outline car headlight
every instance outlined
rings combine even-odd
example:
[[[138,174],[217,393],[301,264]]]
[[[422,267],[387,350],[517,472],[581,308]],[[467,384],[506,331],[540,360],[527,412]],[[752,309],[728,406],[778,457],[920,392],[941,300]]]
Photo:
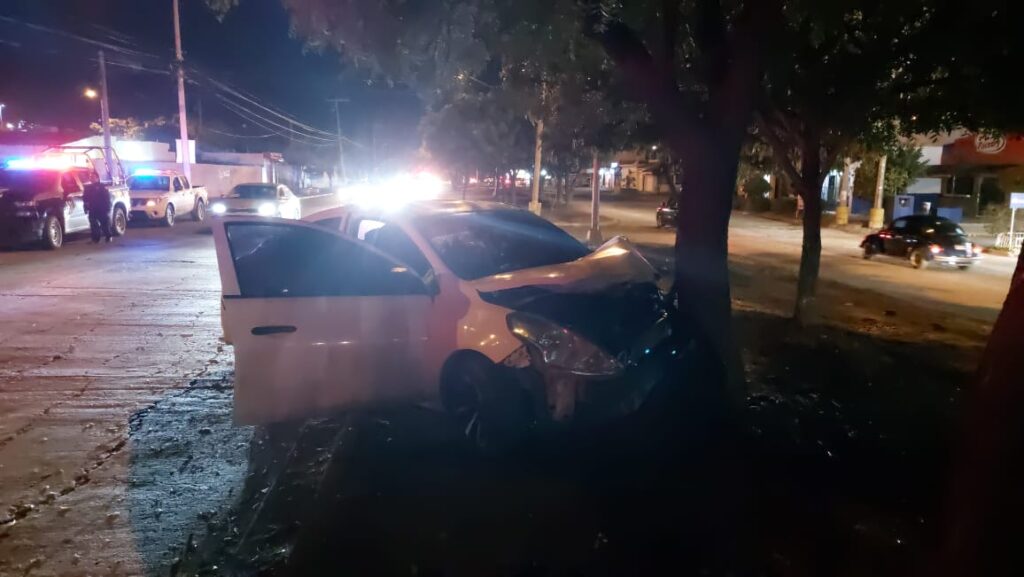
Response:
[[[157,201],[152,199],[146,201],[146,206],[149,207],[154,207],[157,205]]]
[[[225,214],[227,209],[226,205],[222,203],[218,202],[211,205],[211,211],[215,214]]]
[[[272,203],[262,203],[258,208],[258,213],[260,216],[269,217],[276,216],[278,211],[277,205]]]
[[[614,376],[624,369],[619,361],[580,335],[540,317],[526,313],[514,312],[507,316],[508,327],[520,340],[536,348],[547,365],[579,375],[588,376]]]

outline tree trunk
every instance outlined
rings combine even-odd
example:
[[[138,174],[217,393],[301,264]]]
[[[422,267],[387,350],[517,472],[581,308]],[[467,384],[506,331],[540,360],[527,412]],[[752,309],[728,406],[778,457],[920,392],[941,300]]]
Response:
[[[495,168],[494,173],[494,183],[492,197],[495,199],[497,199],[499,193],[500,181],[500,169]]]
[[[800,160],[800,179],[795,184],[798,194],[803,201],[804,209],[802,217],[803,225],[802,249],[798,276],[796,300],[794,310],[794,319],[802,325],[813,321],[816,292],[820,269],[821,245],[821,188],[824,177],[821,164],[821,139],[813,133],[804,135]]]
[[[958,577],[1020,575],[1020,520],[1024,514],[1024,459],[1024,418],[1020,415],[1024,402],[1024,388],[1021,384],[1024,373],[1024,283],[1024,252],[1019,257],[1006,300],[993,328],[977,373],[964,405],[966,417],[961,425],[950,488],[946,499],[945,537],[943,550],[931,574]]]
[[[679,197],[675,251],[676,272],[675,287],[679,310],[684,322],[689,322],[710,341],[727,378],[730,395],[735,402],[742,402],[745,394],[742,366],[732,329],[730,282],[728,264],[728,226],[731,213],[731,192],[737,178],[740,142],[724,143],[701,138],[702,147],[680,147],[679,152],[697,151],[686,158],[683,179],[683,189]]]

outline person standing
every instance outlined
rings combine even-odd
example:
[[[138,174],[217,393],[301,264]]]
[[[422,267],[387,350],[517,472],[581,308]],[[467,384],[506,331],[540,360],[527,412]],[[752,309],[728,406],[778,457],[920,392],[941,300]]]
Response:
[[[112,237],[110,222],[112,203],[111,194],[108,188],[101,182],[91,182],[84,187],[83,201],[89,220],[92,242],[98,243],[101,237],[105,237],[107,243],[111,242]]]

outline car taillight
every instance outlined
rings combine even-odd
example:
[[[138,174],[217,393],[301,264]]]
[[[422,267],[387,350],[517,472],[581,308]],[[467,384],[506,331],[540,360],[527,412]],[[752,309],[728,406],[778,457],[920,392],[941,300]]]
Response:
[[[929,247],[931,253],[934,254],[940,254],[943,250],[941,246],[936,244],[931,244]]]

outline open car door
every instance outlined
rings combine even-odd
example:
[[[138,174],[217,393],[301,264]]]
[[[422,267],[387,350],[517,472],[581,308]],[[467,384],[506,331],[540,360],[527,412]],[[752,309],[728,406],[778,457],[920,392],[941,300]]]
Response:
[[[352,407],[399,401],[420,401],[432,395],[423,371],[428,334],[427,317],[433,299],[428,285],[406,267],[361,242],[314,225],[287,219],[241,219],[214,222],[213,231],[223,293],[223,324],[235,347],[235,421],[245,424],[258,424],[319,416]]]

